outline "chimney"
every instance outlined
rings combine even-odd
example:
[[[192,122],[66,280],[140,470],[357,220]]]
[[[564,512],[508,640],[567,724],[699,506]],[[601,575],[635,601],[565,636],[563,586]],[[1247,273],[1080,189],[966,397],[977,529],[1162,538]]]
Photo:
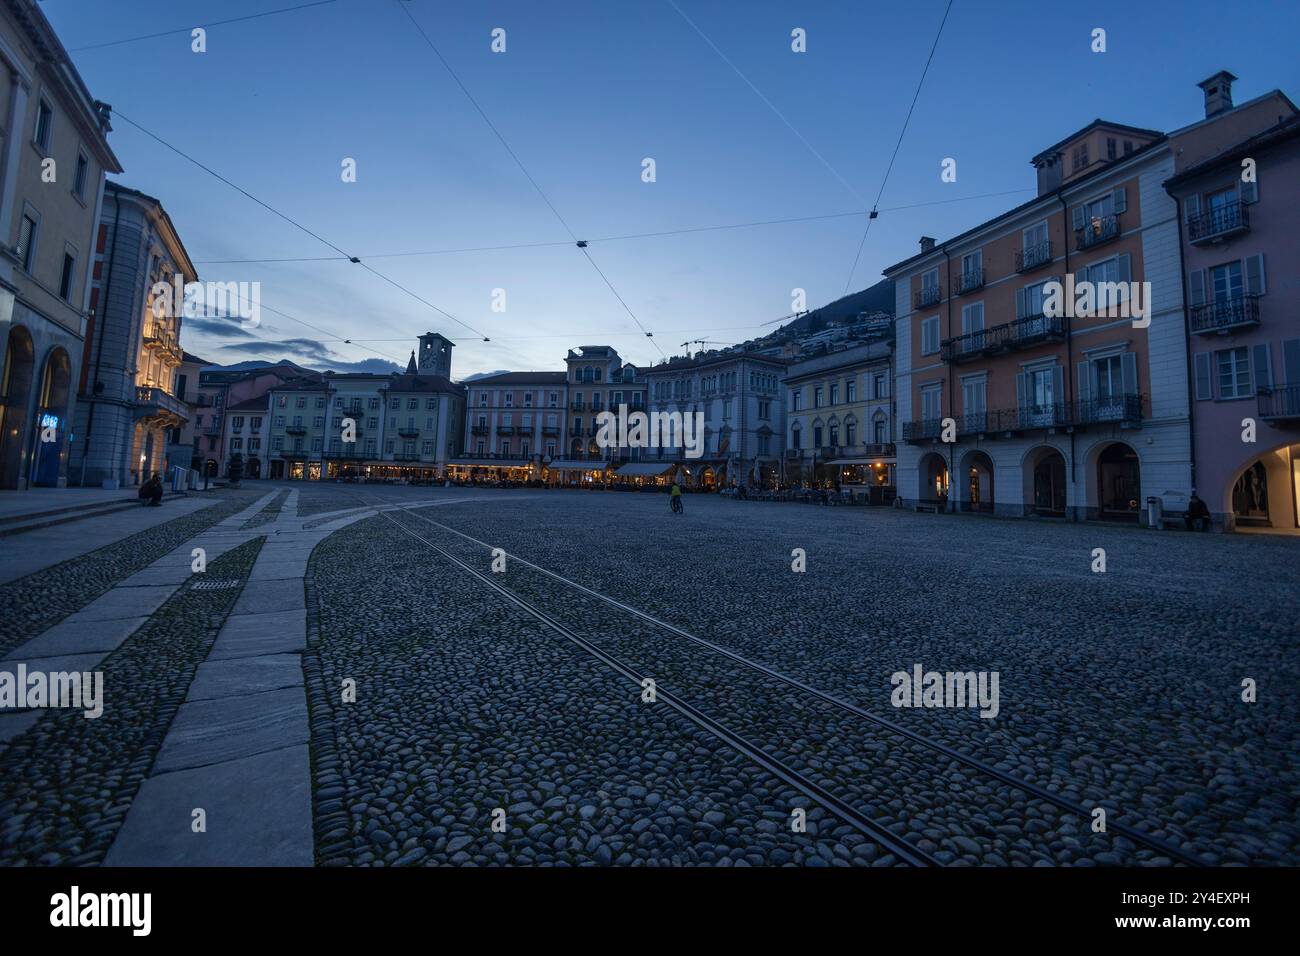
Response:
[[[920,239],[921,254],[932,252],[935,246],[935,239],[927,236],[922,236]]]
[[[1225,70],[1217,73],[1197,85],[1204,91],[1205,103],[1205,113],[1206,119],[1210,117],[1233,108],[1233,104],[1231,92],[1232,84],[1238,78],[1230,72]]]

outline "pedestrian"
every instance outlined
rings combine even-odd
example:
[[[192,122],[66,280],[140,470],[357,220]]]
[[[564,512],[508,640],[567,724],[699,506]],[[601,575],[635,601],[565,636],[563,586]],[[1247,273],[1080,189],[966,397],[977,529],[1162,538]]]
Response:
[[[1194,488],[1188,502],[1188,507],[1184,518],[1186,527],[1188,531],[1203,530],[1208,531],[1210,527],[1210,513],[1205,502],[1197,496]]]
[[[164,493],[162,480],[160,474],[155,474],[142,485],[139,491],[139,496],[142,505],[160,506]]]
[[[679,479],[674,477],[670,492],[670,506],[673,513],[680,514],[684,514],[684,508],[682,502],[682,491]]]

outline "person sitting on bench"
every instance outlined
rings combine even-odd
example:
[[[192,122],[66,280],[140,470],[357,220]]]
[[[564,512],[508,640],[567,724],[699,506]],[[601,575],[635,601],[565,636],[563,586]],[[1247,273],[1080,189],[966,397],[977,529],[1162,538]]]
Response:
[[[1208,531],[1210,527],[1210,513],[1205,502],[1197,496],[1196,492],[1193,488],[1190,496],[1186,513],[1184,518],[1187,530],[1191,531],[1198,530]]]

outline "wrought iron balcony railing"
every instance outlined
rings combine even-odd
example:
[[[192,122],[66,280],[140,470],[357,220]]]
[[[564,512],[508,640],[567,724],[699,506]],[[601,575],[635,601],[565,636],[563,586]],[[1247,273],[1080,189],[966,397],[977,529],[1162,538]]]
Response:
[[[1226,333],[1231,329],[1258,325],[1260,321],[1259,312],[1258,295],[1245,294],[1192,307],[1190,311],[1190,321],[1191,331],[1195,334]]]
[[[982,267],[959,274],[957,281],[957,294],[965,294],[983,287],[985,283],[985,272]]]
[[[936,285],[934,286],[924,286],[914,294],[914,308],[924,308],[936,304],[941,301],[942,295],[940,287]]]
[[[1219,241],[1233,235],[1248,231],[1250,227],[1248,207],[1237,200],[1217,207],[1187,218],[1188,241],[1194,244],[1205,242]]]
[[[941,343],[941,356],[946,362],[959,363],[982,356],[1034,346],[1042,342],[1065,337],[1067,329],[1065,317],[1037,315],[1026,317],[984,330],[979,330],[949,339]]]
[[[1029,272],[1047,264],[1052,261],[1052,252],[1050,240],[1026,246],[1015,254],[1016,270],[1019,273]]]
[[[1092,248],[1119,237],[1120,229],[1118,218],[1115,214],[1094,218],[1082,228],[1075,231],[1077,243],[1077,247],[1081,250]]]
[[[1261,390],[1257,396],[1259,417],[1269,421],[1281,421],[1300,422],[1300,385],[1287,385],[1289,386]]]

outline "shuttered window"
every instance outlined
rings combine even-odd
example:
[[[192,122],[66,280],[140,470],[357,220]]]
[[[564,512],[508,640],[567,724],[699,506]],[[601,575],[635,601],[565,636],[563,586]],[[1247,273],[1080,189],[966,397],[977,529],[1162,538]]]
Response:
[[[1209,400],[1213,399],[1212,382],[1212,358],[1210,353],[1197,353],[1194,358],[1195,390],[1195,400]]]
[[[34,259],[34,250],[36,242],[37,223],[30,215],[24,214],[22,218],[17,245],[15,250],[18,258],[25,270],[30,272],[32,263]]]

